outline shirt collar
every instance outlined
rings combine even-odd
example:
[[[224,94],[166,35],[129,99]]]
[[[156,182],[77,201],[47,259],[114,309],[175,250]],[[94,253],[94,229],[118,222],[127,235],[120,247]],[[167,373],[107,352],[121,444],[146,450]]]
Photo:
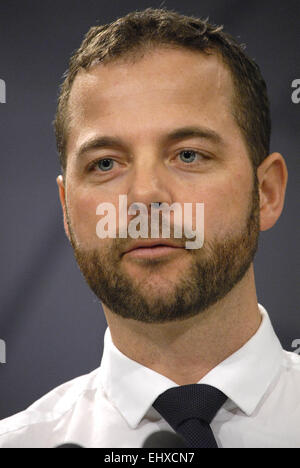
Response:
[[[205,383],[216,387],[228,396],[229,400],[227,408],[231,406],[237,406],[245,413],[249,416],[252,414],[279,370],[282,364],[283,356],[283,349],[275,333],[266,309],[262,305],[258,304],[262,319],[260,326],[255,334],[238,350],[214,368],[207,374],[203,377],[199,383]]]
[[[258,304],[262,319],[259,329],[240,349],[216,366],[198,382],[214,386],[227,395],[229,405],[237,406],[249,416],[253,412],[280,368],[283,356],[281,345],[274,331],[267,312],[264,307]],[[168,389],[178,385],[169,379],[129,358],[119,351],[113,343],[109,329],[106,329],[104,341],[104,350],[101,365],[101,383],[108,398],[126,420],[130,427],[136,428],[151,407],[153,403],[159,395]]]

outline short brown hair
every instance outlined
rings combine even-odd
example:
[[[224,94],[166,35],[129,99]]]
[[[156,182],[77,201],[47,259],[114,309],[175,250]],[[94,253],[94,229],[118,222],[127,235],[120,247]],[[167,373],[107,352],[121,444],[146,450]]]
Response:
[[[212,25],[205,20],[190,16],[186,16],[170,10],[148,8],[142,11],[135,11],[109,24],[91,27],[79,48],[70,59],[69,68],[63,76],[64,80],[61,86],[56,114],[54,122],[57,145],[62,170],[65,175],[67,163],[66,152],[66,145],[68,133],[68,102],[73,82],[80,69],[87,69],[97,62],[107,63],[122,58],[137,56],[156,46],[170,45],[206,53],[218,53],[231,72],[235,92],[232,112],[244,138],[253,166],[255,170],[269,153],[271,125],[269,103],[266,84],[262,76],[258,65],[245,54],[243,45],[238,44],[234,38],[227,33],[223,32],[223,26]]]

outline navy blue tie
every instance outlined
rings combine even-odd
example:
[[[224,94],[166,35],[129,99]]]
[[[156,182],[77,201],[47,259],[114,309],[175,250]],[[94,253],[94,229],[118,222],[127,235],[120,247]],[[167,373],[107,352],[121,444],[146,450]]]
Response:
[[[157,398],[153,404],[153,406],[177,433],[181,435],[189,448],[218,448],[217,444],[210,426],[210,424],[218,411],[227,399],[226,395],[216,388],[212,386],[204,384],[191,384],[168,389]]]

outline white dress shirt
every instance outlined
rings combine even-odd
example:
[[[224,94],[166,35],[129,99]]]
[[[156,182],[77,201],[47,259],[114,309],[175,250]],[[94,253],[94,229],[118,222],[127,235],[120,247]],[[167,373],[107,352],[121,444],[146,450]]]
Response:
[[[113,344],[109,329],[105,332],[104,349],[101,366],[89,374],[74,379],[54,389],[23,411],[0,422],[0,448],[50,448],[64,443],[71,442],[87,448],[97,447],[110,448],[141,448],[147,436],[159,430],[173,431],[152,406],[156,398],[167,389],[176,386],[174,382],[152,370],[141,365],[122,354]],[[212,369],[199,383],[211,384],[227,395],[228,399],[217,413],[211,424],[219,448],[300,448],[300,357],[295,353],[284,351],[274,331],[266,310],[259,304],[262,320],[261,324],[255,335],[236,352]]]

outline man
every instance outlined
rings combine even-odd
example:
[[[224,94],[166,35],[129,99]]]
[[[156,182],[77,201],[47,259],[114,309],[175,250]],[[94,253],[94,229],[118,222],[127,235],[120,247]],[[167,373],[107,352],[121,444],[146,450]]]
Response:
[[[270,126],[269,107],[265,83],[257,66],[221,27],[165,10],[149,9],[129,14],[111,24],[91,28],[78,51],[73,56],[61,90],[55,124],[62,174],[57,179],[65,229],[84,277],[102,304],[108,324],[101,367],[55,389],[21,413],[0,423],[0,443],[2,447],[53,447],[70,441],[85,447],[141,447],[149,435],[158,431],[178,432],[187,447],[209,448],[300,447],[300,361],[297,355],[283,350],[274,332],[267,312],[257,301],[253,264],[259,232],[272,228],[282,212],[288,171],[280,153],[269,154]],[[171,236],[139,238],[98,235],[99,203],[112,204],[116,209],[117,228],[120,224],[120,195],[126,195],[127,207],[142,203],[152,221],[154,207],[202,203],[204,207],[204,244],[198,249],[186,249],[187,233],[175,237],[175,213],[172,219]],[[135,218],[129,209],[127,222]],[[198,221],[192,213],[193,226]]]

